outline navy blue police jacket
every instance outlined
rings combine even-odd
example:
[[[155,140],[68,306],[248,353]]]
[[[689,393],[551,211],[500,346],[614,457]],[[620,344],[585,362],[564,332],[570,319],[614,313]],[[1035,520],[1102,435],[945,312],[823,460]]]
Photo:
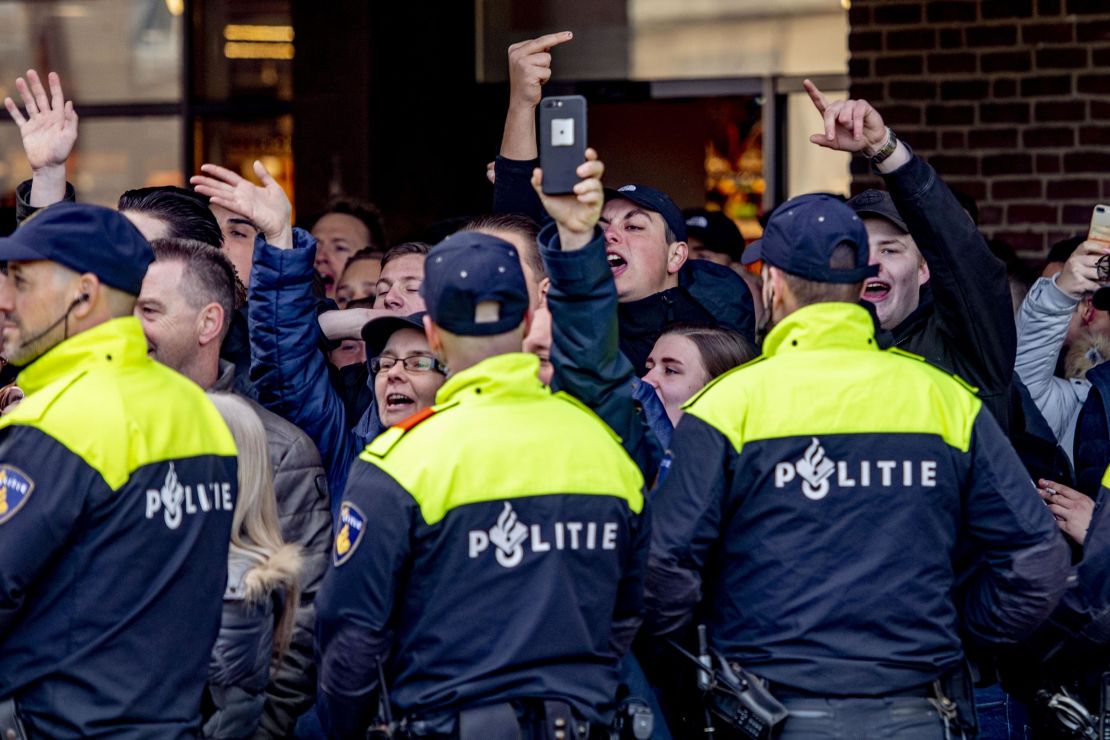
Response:
[[[436,406],[381,434],[354,463],[340,510],[333,564],[317,596],[321,721],[331,737],[362,737],[377,707],[379,664],[383,667],[395,716],[450,723],[459,709],[521,698],[558,699],[571,703],[586,720],[608,723],[614,710],[619,657],[626,651],[639,624],[650,526],[644,509],[643,476],[611,430],[577,400],[552,393],[537,380],[538,357],[515,353],[489,358],[450,377],[438,393]]]
[[[61,342],[24,369],[18,380],[27,395],[14,411],[0,419],[0,700],[14,698],[30,735],[37,738],[101,737],[158,740],[197,736],[209,655],[219,629],[232,515],[237,490],[235,444],[219,413],[196,384],[148,358],[146,341],[137,318],[117,318]]]
[[[960,632],[977,644],[998,645],[1019,641],[1047,617],[1067,585],[1070,569],[1068,549],[1011,446],[980,400],[960,381],[904,352],[877,349],[871,317],[858,305],[827,303],[808,306],[789,315],[767,335],[762,357],[719,378],[689,402],[672,438],[673,468],[653,498],[654,530],[647,585],[647,623],[654,634],[666,634],[686,624],[701,601],[712,645],[725,656],[779,685],[828,696],[879,696],[914,689],[939,677],[963,658]]]

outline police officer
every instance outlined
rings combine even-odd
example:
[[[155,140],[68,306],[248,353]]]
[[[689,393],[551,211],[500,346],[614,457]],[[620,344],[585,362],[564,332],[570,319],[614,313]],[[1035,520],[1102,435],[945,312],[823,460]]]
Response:
[[[434,406],[396,425],[372,442],[354,464],[340,509],[333,563],[318,596],[321,718],[330,737],[363,737],[376,708],[381,665],[395,715],[415,737],[593,737],[608,733],[618,681],[618,662],[639,623],[648,538],[642,475],[609,428],[574,399],[550,392],[538,379],[538,357],[520,351],[530,320],[528,292],[515,248],[497,237],[464,231],[445,240],[429,254],[422,291],[429,311],[423,322],[431,347],[451,370]]]
[[[766,680],[790,713],[782,738],[827,737],[834,727],[854,728],[853,737],[941,738],[946,731],[933,703],[948,708],[933,683],[962,664],[961,629],[979,643],[1013,643],[1047,617],[1068,581],[1069,555],[1051,517],[992,416],[964,383],[903,352],[878,350],[872,318],[857,304],[862,282],[877,269],[868,265],[868,233],[853,211],[831,196],[815,194],[793,199],[776,209],[757,248],[764,263],[764,302],[774,323],[760,359],[720,377],[691,400],[671,442],[675,465],[654,498],[655,520],[647,586],[648,621],[654,634],[667,634],[687,624],[700,599],[712,650]],[[961,564],[976,554],[980,568],[971,573]]]
[[[197,385],[150,359],[140,324],[131,314],[147,267],[153,257],[149,244],[124,216],[102,207],[59,203],[38,213],[0,243],[0,260],[7,262],[6,278],[0,278],[0,317],[4,355],[23,368],[17,380],[27,397],[0,421],[0,704],[0,733],[15,732],[20,719],[29,737],[81,737],[172,738],[196,736],[210,650],[218,630],[236,485],[235,446],[226,425]]]

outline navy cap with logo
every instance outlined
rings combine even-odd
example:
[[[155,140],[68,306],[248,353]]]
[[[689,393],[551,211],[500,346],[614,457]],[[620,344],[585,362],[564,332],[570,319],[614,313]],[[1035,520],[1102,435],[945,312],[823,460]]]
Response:
[[[618,199],[626,199],[647,210],[658,213],[675,236],[676,240],[684,242],[687,238],[686,223],[681,211],[666,193],[650,186],[635,184],[628,184],[617,189],[605,188],[605,198],[606,202]]]
[[[863,218],[872,217],[880,217],[892,223],[903,232],[908,233],[908,229],[905,221],[895,205],[889,193],[875,189],[867,189],[847,201],[847,205]]]
[[[782,204],[772,213],[761,239],[751,244],[744,254],[744,264],[750,264],[760,259],[793,275],[816,282],[843,283],[860,282],[878,273],[878,265],[868,265],[869,245],[867,232],[859,216],[842,201],[830,195],[817,193],[799,196]],[[857,267],[845,269],[832,268],[830,264],[834,251],[839,245],[847,245],[855,251]]]
[[[451,333],[463,336],[488,336],[507,332],[522,324],[529,306],[529,296],[517,249],[504,240],[479,232],[463,231],[448,237],[432,249],[425,262],[425,274],[421,289],[428,313],[436,324]],[[480,304],[498,304],[491,313],[479,309]]]
[[[138,295],[148,267],[155,258],[150,244],[127,218],[114,210],[94,205],[75,203],[58,203],[42,209],[28,219],[9,237],[0,238],[0,262],[45,260],[55,262],[79,273],[93,273],[104,284],[133,295]]]

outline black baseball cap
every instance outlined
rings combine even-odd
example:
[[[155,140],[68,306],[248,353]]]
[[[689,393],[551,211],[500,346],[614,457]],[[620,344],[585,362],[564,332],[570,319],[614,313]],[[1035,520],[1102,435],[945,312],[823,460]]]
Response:
[[[427,312],[418,312],[408,316],[396,315],[378,317],[366,323],[361,330],[361,335],[366,344],[367,358],[378,357],[382,352],[393,334],[400,329],[416,329],[424,334],[423,318]]]
[[[709,211],[705,209],[690,209],[684,212],[687,236],[700,238],[706,249],[726,255],[734,261],[739,261],[745,247],[745,240],[735,222],[720,211]]]
[[[885,191],[874,189],[867,189],[847,201],[847,205],[862,217],[879,217],[889,221],[905,233],[910,233],[904,219],[896,207],[890,195]]]
[[[43,208],[26,220],[12,235],[0,239],[0,262],[45,260],[55,262],[79,273],[93,273],[104,284],[137,296],[149,265],[155,259],[150,244],[126,217],[112,209],[88,204],[63,202]]]
[[[750,264],[760,259],[791,274],[813,281],[831,283],[851,283],[860,282],[878,273],[879,265],[868,265],[869,245],[867,232],[860,217],[842,201],[830,195],[818,193],[804,195],[791,199],[775,209],[768,221],[762,238],[752,243],[744,254],[744,264]],[[833,269],[829,265],[834,249],[844,243],[855,250],[857,267],[849,269]]]
[[[681,211],[669,196],[661,190],[649,186],[637,184],[628,184],[617,189],[605,188],[605,200],[626,199],[645,209],[659,214],[675,236],[677,241],[686,241],[687,236],[686,223]]]
[[[421,289],[428,313],[437,324],[449,332],[463,336],[489,336],[507,332],[522,324],[529,306],[529,296],[517,250],[506,241],[483,233],[464,231],[448,237],[432,248],[425,262],[425,274]],[[500,304],[496,319],[479,321],[476,308],[485,301]]]

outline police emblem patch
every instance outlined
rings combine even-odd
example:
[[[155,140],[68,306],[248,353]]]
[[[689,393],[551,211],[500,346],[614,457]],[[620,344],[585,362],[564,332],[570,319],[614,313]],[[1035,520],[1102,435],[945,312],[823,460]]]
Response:
[[[27,501],[35,487],[33,480],[21,470],[9,465],[0,465],[0,525],[12,518]]]
[[[333,555],[335,566],[341,565],[351,557],[357,548],[364,534],[366,527],[366,517],[353,503],[343,502],[339,511],[340,525],[335,540]]]

